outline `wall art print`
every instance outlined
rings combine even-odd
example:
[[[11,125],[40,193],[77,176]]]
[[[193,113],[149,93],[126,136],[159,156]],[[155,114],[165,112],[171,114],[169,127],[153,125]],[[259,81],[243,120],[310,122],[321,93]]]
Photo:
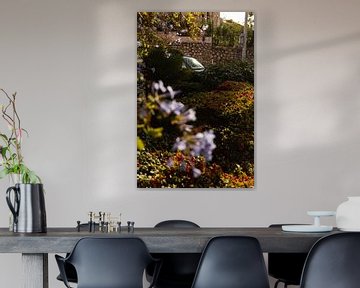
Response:
[[[137,188],[254,188],[254,41],[255,15],[251,12],[137,12]]]

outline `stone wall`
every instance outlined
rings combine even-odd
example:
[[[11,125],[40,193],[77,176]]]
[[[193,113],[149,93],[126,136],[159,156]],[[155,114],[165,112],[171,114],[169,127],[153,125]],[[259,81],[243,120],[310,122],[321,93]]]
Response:
[[[174,43],[170,46],[173,48],[179,50],[186,56],[190,56],[195,58],[205,65],[216,64],[229,61],[241,59],[241,47],[222,47],[214,46],[210,43]],[[249,60],[253,60],[253,53],[251,50],[247,50],[247,57]]]

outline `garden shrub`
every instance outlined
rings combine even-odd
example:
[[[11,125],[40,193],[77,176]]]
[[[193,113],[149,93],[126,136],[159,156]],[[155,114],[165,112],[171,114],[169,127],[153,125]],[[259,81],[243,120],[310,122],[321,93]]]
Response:
[[[150,50],[149,54],[144,58],[144,62],[147,70],[153,72],[148,74],[146,77],[150,82],[162,80],[167,85],[174,86],[179,81],[184,81],[192,77],[190,73],[182,68],[182,62],[183,64],[182,54],[179,50],[171,49],[166,50],[166,49],[161,47],[157,47]]]
[[[186,107],[184,111],[190,107],[196,110],[196,121],[192,129],[195,134],[205,130],[214,131],[216,147],[213,152],[212,162],[207,162],[203,156],[192,156],[181,151],[173,152],[174,143],[177,139],[179,132],[173,124],[175,115],[168,117],[151,117],[150,127],[156,131],[161,128],[161,137],[153,137],[151,133],[139,130],[138,135],[143,141],[143,146],[138,152],[138,162],[137,181],[138,187],[144,188],[148,187],[157,188],[183,188],[188,187],[205,188],[209,187],[226,188],[245,188],[254,186],[254,89],[252,84],[246,82],[224,81],[212,91],[188,94],[182,96],[181,101]],[[148,105],[158,103],[155,97]],[[138,115],[145,111],[139,109]],[[198,176],[193,172],[198,169]],[[155,110],[151,109],[152,113],[156,115]]]
[[[182,97],[187,94],[192,94],[200,92],[207,91],[207,86],[200,82],[196,81],[192,78],[189,79],[185,81],[184,80],[178,81],[173,85],[174,89],[181,92],[181,93],[177,96]],[[191,73],[193,72],[188,71]]]
[[[137,152],[137,157],[138,161],[137,166],[137,179],[138,187],[143,188],[216,188],[246,188],[254,186],[254,179],[253,175],[248,175],[242,171],[234,171],[234,173],[227,173],[223,172],[220,166],[216,164],[207,164],[203,157],[193,157],[190,159],[185,158],[181,152],[171,152],[142,150]],[[192,161],[196,162],[196,166],[199,167],[202,173],[199,177],[194,177],[191,169],[192,165]],[[171,165],[168,164],[171,160]]]
[[[214,151],[214,162],[220,165],[224,171],[228,172],[233,170],[236,164],[240,164],[246,173],[253,173],[247,170],[247,163],[254,164],[254,100],[253,98],[254,92],[252,84],[241,82],[223,82],[216,90],[209,92],[196,93],[188,97],[181,99],[185,104],[195,108],[197,115],[197,125],[204,127],[208,129],[213,129],[216,136],[215,143],[217,147]],[[234,88],[239,89],[233,91]]]
[[[241,91],[245,89],[246,89],[250,92],[254,92],[251,90],[252,86],[244,82],[230,81],[225,81],[216,87],[217,92],[218,91]]]
[[[217,87],[222,83],[226,81],[247,82],[254,83],[254,64],[252,63],[242,61],[238,60],[239,61],[234,61],[223,63],[211,65],[202,73],[200,73],[197,76],[199,82],[206,84],[209,90],[215,89]]]

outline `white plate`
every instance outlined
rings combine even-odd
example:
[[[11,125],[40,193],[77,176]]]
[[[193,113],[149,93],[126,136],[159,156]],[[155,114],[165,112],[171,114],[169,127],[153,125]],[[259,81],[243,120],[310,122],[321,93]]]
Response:
[[[333,227],[332,226],[328,226],[320,225],[322,226],[308,225],[282,225],[282,230],[288,232],[328,232],[332,231]]]
[[[336,214],[336,212],[334,211],[309,211],[306,213],[310,216],[319,216],[317,217],[324,216],[335,216]]]

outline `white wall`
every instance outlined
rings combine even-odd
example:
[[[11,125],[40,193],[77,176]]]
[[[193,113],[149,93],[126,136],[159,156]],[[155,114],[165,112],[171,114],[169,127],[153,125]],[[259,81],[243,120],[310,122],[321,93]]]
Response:
[[[359,195],[360,148],[360,80],[360,19],[358,15],[360,2],[355,0],[301,0],[188,1],[76,0],[0,0],[0,86],[10,92],[17,91],[19,108],[24,126],[30,133],[23,146],[27,163],[42,177],[47,192],[46,197],[48,226],[73,226],[78,219],[85,221],[88,210],[103,210],[123,213],[123,220],[134,220],[137,226],[151,226],[165,218],[185,218],[196,221],[202,226],[265,226],[277,222],[311,222],[306,210],[333,210],[349,195]],[[165,11],[198,10],[205,11],[247,10],[256,12],[256,186],[254,190],[144,190],[136,189],[136,96],[135,70],[136,48],[136,11],[159,10]],[[0,277],[4,286],[20,288],[20,257],[16,255],[0,255]],[[0,204],[0,226],[7,226],[8,212],[4,197]],[[62,287],[54,278],[57,273],[52,255],[50,259],[50,287]],[[3,179],[0,187],[4,194],[8,183]]]

